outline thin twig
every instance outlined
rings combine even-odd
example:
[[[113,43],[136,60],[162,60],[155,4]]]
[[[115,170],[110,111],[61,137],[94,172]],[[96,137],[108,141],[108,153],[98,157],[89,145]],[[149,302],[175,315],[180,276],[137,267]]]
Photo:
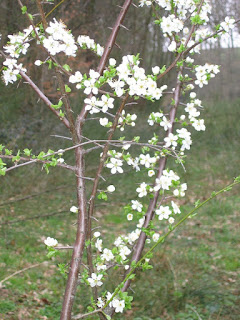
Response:
[[[4,287],[3,286],[4,281],[5,282],[16,275],[24,272],[28,270],[39,266],[43,264],[47,264],[46,265],[49,263],[45,261],[37,264],[32,265],[21,270],[15,272],[7,277],[0,281],[0,288]]]

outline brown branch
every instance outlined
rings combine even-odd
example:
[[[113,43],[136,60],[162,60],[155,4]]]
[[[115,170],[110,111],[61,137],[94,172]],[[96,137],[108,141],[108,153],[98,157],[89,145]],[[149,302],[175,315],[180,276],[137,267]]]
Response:
[[[67,94],[65,90],[65,86],[64,84],[62,75],[59,69],[60,68],[56,68],[56,74],[60,89],[60,90],[64,104],[68,120],[69,120],[69,128],[72,134],[73,139],[72,139],[74,143],[77,143],[77,135],[75,127],[75,123],[73,116],[73,112],[71,108],[70,102],[68,98]]]
[[[62,122],[67,128],[70,128],[70,126],[69,122],[65,117],[63,118],[60,116],[59,111],[53,108],[52,106],[53,104],[44,94],[30,78],[30,77],[26,76],[28,75],[22,71],[19,72],[22,77],[32,88],[38,95],[40,98],[48,107]]]
[[[43,10],[42,3],[41,5],[41,0],[36,0],[37,6],[42,19],[42,22],[44,30],[47,28],[47,23],[44,11]]]
[[[6,172],[8,172],[14,169],[25,166],[31,164],[35,163],[39,163],[48,164],[52,162],[47,160],[34,159],[22,157],[20,157],[19,161],[26,161],[26,162],[19,164],[17,164],[13,166],[6,169]],[[75,171],[75,167],[72,166],[59,163],[57,163],[56,166],[64,168],[70,170]],[[15,156],[12,155],[0,155],[0,158],[11,159]]]
[[[170,122],[172,126],[169,129],[166,136],[168,137],[170,133],[174,132],[173,131],[174,125],[174,121],[179,103],[180,96],[181,92],[181,88],[182,84],[179,78],[182,74],[183,68],[182,66],[180,70],[178,73],[176,89],[175,88],[174,97],[175,103],[170,112]],[[149,204],[148,209],[145,215],[144,228],[147,228],[154,215],[154,211],[159,197],[159,191],[155,191],[157,192],[154,192],[154,196],[151,200]],[[138,262],[141,257],[145,244],[146,239],[147,237],[146,233],[142,231],[140,235],[137,243],[132,257],[132,261],[134,261]],[[165,168],[167,160],[167,157],[164,157],[160,159],[158,173],[156,179],[160,179]],[[122,291],[126,291],[129,287],[131,282],[131,280],[127,280],[124,285]]]
[[[84,162],[84,154],[81,146],[75,149],[76,167],[77,189],[78,209],[79,207],[77,231],[76,238],[73,251],[70,265],[68,278],[65,291],[62,307],[61,315],[60,320],[71,320],[71,313],[76,292],[78,280],[78,275],[83,254],[85,244],[86,232],[86,197],[85,182],[83,178],[85,169]]]
[[[117,36],[120,28],[120,26],[123,22],[123,21],[132,2],[132,0],[125,0],[120,12],[119,16],[118,16],[116,21],[111,32],[110,37],[109,37],[102,56],[99,64],[97,70],[101,76],[107,63],[107,61],[110,55],[116,41]],[[86,106],[84,106],[81,111],[81,112],[77,118],[76,123],[76,127],[78,131],[78,134],[81,135],[81,128],[85,119],[86,119],[88,112],[86,109]]]
[[[48,107],[63,123],[68,129],[69,127],[69,123],[67,119],[60,116],[59,111],[54,109],[52,106],[53,104],[44,94],[30,78],[26,73],[21,70],[19,70],[19,73],[22,77],[32,88],[37,94],[40,98]],[[8,58],[3,51],[0,51],[0,53],[5,59]]]
[[[111,129],[110,129],[108,138],[103,150],[102,154],[93,185],[92,191],[91,194],[89,201],[88,215],[87,220],[87,240],[91,240],[92,221],[93,211],[94,211],[95,199],[98,189],[98,185],[107,155],[109,149],[110,143],[117,127],[119,118],[124,108],[128,98],[128,93],[127,95],[120,106],[118,111],[117,112]],[[94,272],[92,258],[92,254],[91,241],[89,241],[90,243],[87,248],[87,255],[89,270],[89,274],[92,274]],[[97,292],[97,288],[93,288],[94,290],[94,297],[96,301],[98,296]]]

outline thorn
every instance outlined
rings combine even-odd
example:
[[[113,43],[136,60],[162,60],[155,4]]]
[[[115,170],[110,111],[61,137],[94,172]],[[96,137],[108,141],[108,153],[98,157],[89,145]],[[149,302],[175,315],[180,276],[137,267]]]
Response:
[[[121,27],[127,30],[128,31],[130,31],[127,27],[121,24],[120,23],[120,27]]]
[[[135,8],[139,8],[138,7],[136,4],[132,3],[132,4]]]
[[[115,41],[115,45],[121,50],[121,48]]]
[[[122,9],[123,9],[123,7],[119,5],[115,5],[118,7]]]
[[[111,30],[114,28],[110,27],[106,27]]]

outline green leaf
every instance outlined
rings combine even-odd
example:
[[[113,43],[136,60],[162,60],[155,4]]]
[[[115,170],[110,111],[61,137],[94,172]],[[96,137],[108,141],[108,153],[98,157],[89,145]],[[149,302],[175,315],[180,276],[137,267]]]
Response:
[[[201,19],[199,15],[194,15],[196,16],[191,17],[191,21],[193,25],[200,25],[204,23],[204,20]]]
[[[32,19],[33,21],[33,16],[30,14],[28,14],[28,15],[31,21]]]
[[[72,70],[69,65],[65,64],[64,66],[63,64],[63,68],[67,71],[71,71]]]
[[[60,118],[64,118],[65,115],[63,111],[61,110],[60,109],[59,114]]]
[[[21,8],[22,14],[25,14],[27,12],[27,8],[28,7],[24,6]]]
[[[71,92],[71,88],[67,85],[65,85],[65,90],[68,94],[69,93]]]
[[[102,200],[107,201],[108,198],[106,193],[103,191],[99,193],[98,198],[98,199]]]
[[[6,168],[0,168],[0,176],[5,176],[6,172]]]
[[[12,155],[12,150],[10,150],[6,148],[5,149],[5,155]]]
[[[22,151],[24,151],[24,155],[29,156],[31,155],[31,151],[33,151],[27,148],[26,148]]]
[[[20,149],[17,154],[17,155],[12,158],[12,162],[18,162],[20,159]]]
[[[216,192],[214,191],[211,193],[211,197],[215,197],[216,196]]]
[[[160,70],[160,74],[164,73],[166,70],[166,66],[164,65]]]
[[[235,182],[240,182],[240,176],[239,176],[235,178],[234,181]]]
[[[0,145],[0,154],[2,152],[5,146],[1,144]]]

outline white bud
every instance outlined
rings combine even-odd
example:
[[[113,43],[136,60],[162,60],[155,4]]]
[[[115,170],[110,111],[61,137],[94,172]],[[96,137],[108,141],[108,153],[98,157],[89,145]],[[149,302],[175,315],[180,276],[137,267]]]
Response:
[[[37,66],[40,66],[43,62],[39,60],[36,60],[34,64]]]
[[[159,74],[160,70],[159,66],[156,66],[152,68],[152,71],[154,75],[155,75]]]
[[[115,189],[114,185],[110,185],[107,187],[107,191],[111,193],[115,191]]]
[[[111,66],[115,66],[116,64],[116,60],[114,58],[110,58],[109,61],[109,65]]]
[[[94,237],[97,238],[101,235],[100,232],[94,232]]]
[[[74,213],[78,213],[78,208],[76,206],[73,206],[70,208],[70,212]]]

